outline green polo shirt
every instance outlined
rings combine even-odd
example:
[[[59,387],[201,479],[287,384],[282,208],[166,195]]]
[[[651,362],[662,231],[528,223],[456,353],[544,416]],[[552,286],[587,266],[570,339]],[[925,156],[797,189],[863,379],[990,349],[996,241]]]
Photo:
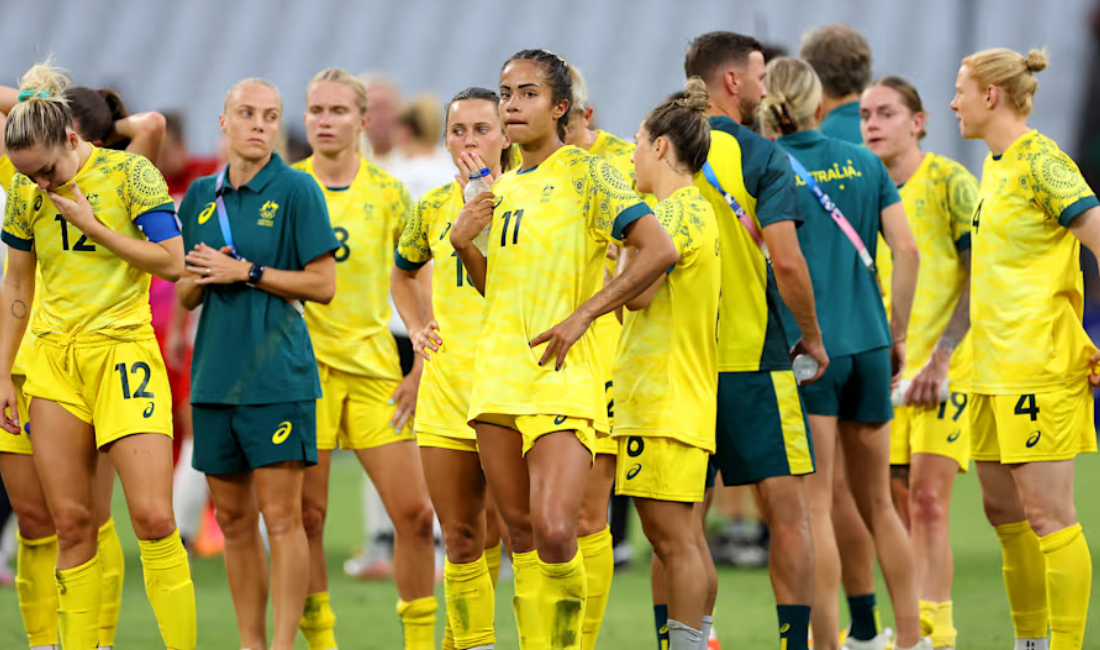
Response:
[[[311,400],[322,397],[317,367],[305,321],[285,299],[241,283],[230,285],[209,285],[205,288],[192,365],[192,404],[256,405]],[[288,167],[276,153],[270,161],[253,179],[239,188],[230,187],[227,174],[222,192],[234,245],[243,258],[265,267],[300,272],[307,263],[340,247],[331,227],[324,197],[312,177]],[[216,175],[202,178],[192,183],[179,209],[186,251],[202,242],[219,250],[225,243],[215,205]]]
[[[861,263],[856,249],[806,185],[798,178],[798,196],[804,224],[798,231],[798,238],[809,268],[814,290],[817,313],[827,351],[831,357],[855,354],[891,345],[892,341],[880,291],[875,276]],[[777,144],[800,161],[857,232],[874,259],[881,229],[881,211],[901,199],[881,160],[864,147],[828,137],[817,131],[803,131],[779,138]],[[794,318],[784,305],[783,323],[790,341],[798,340],[800,333]]]
[[[858,145],[864,143],[860,127],[861,123],[859,101],[854,101],[836,107],[828,113],[822,121],[819,127],[820,132],[830,137],[837,138]]]

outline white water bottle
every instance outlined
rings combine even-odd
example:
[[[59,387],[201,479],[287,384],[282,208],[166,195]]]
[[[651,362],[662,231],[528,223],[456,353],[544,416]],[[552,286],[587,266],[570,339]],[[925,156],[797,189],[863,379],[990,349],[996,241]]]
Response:
[[[911,379],[902,379],[894,390],[891,395],[892,404],[896,407],[906,405],[906,395],[912,383]],[[938,403],[943,403],[948,401],[951,397],[950,384],[950,379],[945,379],[940,386],[939,393],[937,396]]]
[[[792,367],[797,383],[800,385],[817,374],[820,365],[813,357],[803,353],[796,356],[792,362]]]
[[[468,203],[472,201],[480,194],[491,191],[487,179],[492,170],[486,167],[479,170],[468,175],[468,183],[465,188],[463,193],[465,202]],[[473,243],[483,255],[487,255],[488,241],[491,228],[491,222],[474,238]]]

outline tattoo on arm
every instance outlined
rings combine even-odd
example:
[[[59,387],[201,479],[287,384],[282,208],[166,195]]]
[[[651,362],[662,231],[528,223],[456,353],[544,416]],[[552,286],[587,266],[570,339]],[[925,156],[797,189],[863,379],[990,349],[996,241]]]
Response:
[[[26,304],[20,300],[15,300],[11,306],[11,314],[17,319],[21,320],[26,318],[28,311]]]

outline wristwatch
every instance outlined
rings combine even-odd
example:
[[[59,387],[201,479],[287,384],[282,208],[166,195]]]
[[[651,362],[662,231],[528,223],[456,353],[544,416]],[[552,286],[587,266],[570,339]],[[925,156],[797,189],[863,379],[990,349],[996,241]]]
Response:
[[[249,278],[246,284],[251,287],[255,288],[261,281],[265,268],[257,264],[253,264],[250,269],[249,274]]]

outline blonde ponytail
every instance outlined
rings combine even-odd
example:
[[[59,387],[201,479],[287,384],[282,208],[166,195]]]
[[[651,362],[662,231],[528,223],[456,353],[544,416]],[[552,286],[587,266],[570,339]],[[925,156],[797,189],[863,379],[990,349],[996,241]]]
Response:
[[[1012,108],[1024,116],[1030,115],[1033,109],[1033,98],[1038,86],[1038,81],[1035,74],[1044,70],[1049,65],[1046,50],[1029,50],[1027,57],[1007,48],[994,48],[970,55],[962,61],[962,66],[968,68],[970,74],[982,88],[991,85],[1000,88],[1007,97]]]
[[[4,135],[7,150],[18,151],[29,149],[37,144],[47,148],[59,146],[67,141],[67,130],[73,127],[72,114],[64,93],[69,84],[69,80],[63,71],[52,66],[52,60],[47,60],[31,68],[20,80],[18,102],[9,113]]]
[[[788,57],[780,57],[768,63],[766,80],[767,94],[761,102],[760,115],[766,127],[772,132],[785,135],[812,128],[818,108],[822,99],[822,84],[812,66],[804,60]]]

